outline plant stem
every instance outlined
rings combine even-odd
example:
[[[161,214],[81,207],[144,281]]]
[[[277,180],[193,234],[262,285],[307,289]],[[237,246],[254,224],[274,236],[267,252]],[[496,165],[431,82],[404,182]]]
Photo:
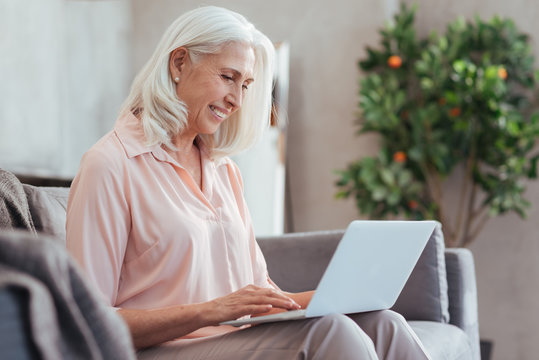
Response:
[[[456,210],[457,214],[457,219],[455,227],[455,231],[456,237],[461,239],[465,237],[467,233],[468,222],[463,230],[462,223],[465,214],[468,220],[472,215],[472,208],[473,204],[468,203],[468,207],[464,208],[465,198],[468,194],[470,185],[473,184],[472,173],[474,166],[475,152],[473,147],[472,150],[466,162],[466,168],[465,173],[463,179],[463,185],[461,188],[458,205]],[[474,186],[472,191],[476,191]],[[456,242],[459,243],[458,239]]]
[[[477,193],[476,189],[478,188],[478,185],[474,185],[470,199],[469,206],[470,210],[470,214],[468,218],[467,217],[466,231],[459,246],[465,247],[469,245],[472,241],[476,239],[482,229],[483,229],[490,217],[488,213],[489,204],[483,204],[477,208],[472,210],[473,205],[475,204]],[[471,229],[474,224],[475,224],[473,231]],[[478,220],[476,219],[481,218]]]
[[[438,206],[436,210],[437,216],[440,221],[444,227],[444,232],[446,236],[448,247],[452,247],[455,242],[455,234],[445,214],[445,208],[443,202],[443,194],[440,177],[436,170],[431,166],[426,166],[424,170],[426,177],[427,188],[430,196],[434,202]]]
[[[473,183],[472,175],[473,169],[477,166],[476,151],[476,137],[472,136],[470,143],[470,148],[466,164],[466,171],[464,175],[464,183],[465,191],[468,192],[468,187],[470,183],[472,187],[470,195],[469,193],[468,203],[465,210],[460,211],[459,216],[459,228],[457,229],[459,238],[458,243],[461,245],[468,242],[470,230],[473,222],[476,218],[474,210],[476,199],[476,191],[478,186]],[[477,118],[473,118],[470,122],[471,129],[471,133],[475,135],[476,127]],[[465,211],[466,215],[465,225],[462,230],[460,228],[460,222]],[[457,209],[458,211],[462,209]]]
[[[483,214],[477,225],[474,230],[469,236],[465,238],[462,244],[466,248],[471,242],[475,240],[486,224],[490,217],[487,213],[483,213]]]

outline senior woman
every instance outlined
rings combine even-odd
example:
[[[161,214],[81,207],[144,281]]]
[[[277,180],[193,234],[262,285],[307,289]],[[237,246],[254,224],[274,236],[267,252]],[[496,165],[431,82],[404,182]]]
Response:
[[[182,15],[167,30],[152,57],[137,76],[113,130],[104,136],[84,155],[70,193],[67,215],[67,247],[102,294],[106,302],[117,309],[128,325],[140,358],[285,359],[428,359],[418,339],[400,315],[387,311],[350,315],[332,315],[315,319],[269,324],[240,329],[218,325],[223,321],[278,310],[298,309],[308,304],[311,293],[293,294],[282,292],[269,278],[263,256],[256,243],[248,210],[243,197],[242,181],[238,168],[227,156],[247,148],[257,140],[269,122],[271,106],[273,47],[270,41],[241,15],[219,7],[202,7]]]

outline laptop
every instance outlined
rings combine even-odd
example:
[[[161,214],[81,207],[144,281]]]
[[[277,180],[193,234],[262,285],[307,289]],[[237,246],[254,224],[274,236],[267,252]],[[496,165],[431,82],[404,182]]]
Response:
[[[436,221],[379,221],[357,220],[349,224],[306,309],[288,311],[264,316],[245,318],[220,323],[224,325],[242,326],[248,324],[256,324],[318,317],[334,313],[346,314],[387,309],[391,308],[397,299],[435,228]]]

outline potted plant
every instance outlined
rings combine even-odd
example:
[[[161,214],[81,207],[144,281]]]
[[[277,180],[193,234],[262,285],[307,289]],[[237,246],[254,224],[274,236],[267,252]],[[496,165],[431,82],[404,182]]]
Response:
[[[530,202],[524,198],[525,180],[537,178],[537,154],[534,149],[539,132],[539,116],[533,113],[536,107],[532,100],[536,84],[534,62],[527,36],[519,32],[511,20],[495,17],[488,22],[476,17],[472,23],[460,18],[448,24],[445,34],[432,33],[427,39],[417,39],[414,27],[415,8],[402,5],[392,24],[380,31],[381,39],[379,49],[367,48],[367,57],[358,63],[365,76],[361,79],[359,106],[361,110],[358,134],[375,133],[379,135],[380,150],[377,156],[365,157],[348,165],[346,169],[338,171],[337,198],[353,197],[360,212],[372,218],[403,217],[411,219],[436,219],[442,222],[447,246],[467,246],[475,239],[489,218],[512,211],[525,218]],[[451,174],[451,179],[459,179],[458,204],[455,215],[449,216],[444,197],[444,182]]]

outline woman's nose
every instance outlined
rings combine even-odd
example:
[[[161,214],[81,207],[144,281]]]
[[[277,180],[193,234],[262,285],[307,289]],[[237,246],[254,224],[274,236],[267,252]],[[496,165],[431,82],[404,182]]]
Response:
[[[242,104],[243,100],[243,94],[242,87],[240,86],[232,86],[225,99],[232,107],[232,110],[236,110],[240,108]]]

